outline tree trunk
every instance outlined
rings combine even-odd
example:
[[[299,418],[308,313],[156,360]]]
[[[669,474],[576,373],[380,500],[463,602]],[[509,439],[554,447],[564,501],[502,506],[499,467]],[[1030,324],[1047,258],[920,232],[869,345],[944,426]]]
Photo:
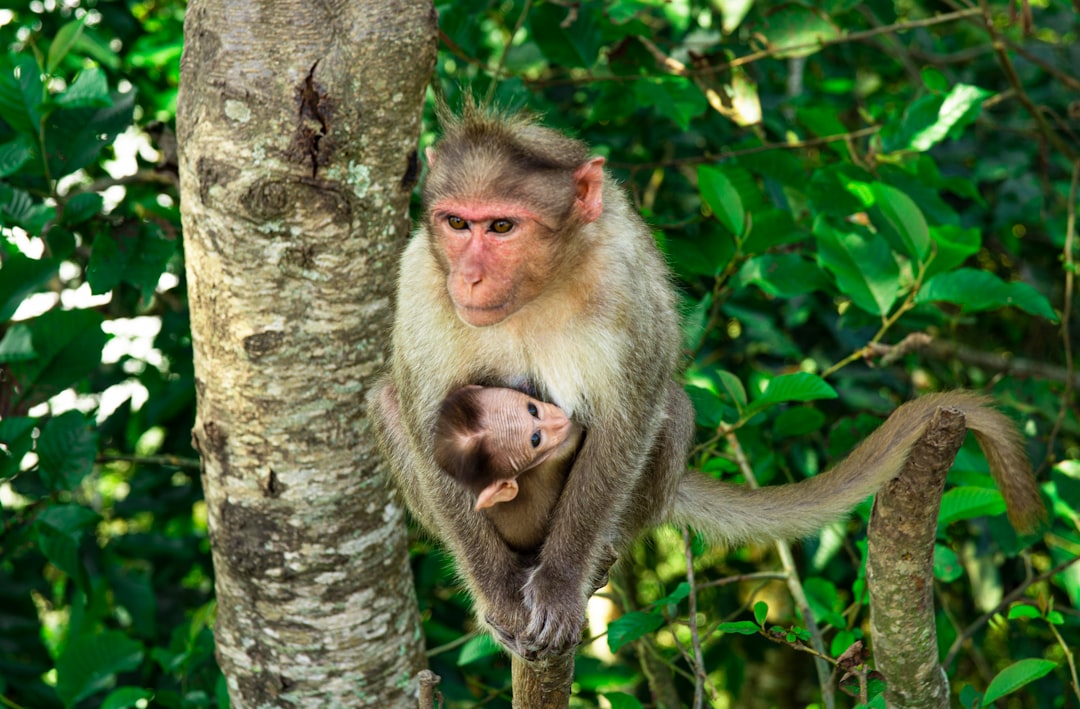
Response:
[[[868,534],[867,586],[870,598],[870,626],[875,665],[887,681],[886,700],[888,706],[925,709],[947,709],[950,705],[948,680],[938,658],[933,591],[933,553],[938,517],[946,476],[963,442],[967,430],[964,415],[956,409],[939,409],[929,423],[925,433],[915,445],[903,471],[876,494]]]
[[[194,440],[200,454],[216,578],[218,662],[227,677],[232,707],[413,707],[416,701],[413,679],[425,661],[409,566],[402,507],[391,501],[366,419],[365,392],[383,361],[397,253],[408,229],[407,206],[417,172],[416,150],[424,91],[435,59],[436,26],[432,2],[375,0],[334,3],[192,0],[187,9],[178,119],[182,207],[198,401]]]

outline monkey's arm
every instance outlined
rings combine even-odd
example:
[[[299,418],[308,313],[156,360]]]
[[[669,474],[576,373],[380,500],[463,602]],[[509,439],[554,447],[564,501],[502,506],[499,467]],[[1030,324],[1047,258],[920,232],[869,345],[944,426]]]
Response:
[[[369,396],[369,413],[380,449],[390,466],[397,488],[413,513],[425,528],[444,542],[458,564],[476,602],[478,617],[482,619],[494,608],[521,608],[521,589],[526,577],[525,559],[512,552],[498,536],[488,519],[474,511],[472,501],[462,487],[453,482],[417,451],[402,413],[398,391],[391,381],[384,379]],[[516,623],[524,625],[523,615]]]
[[[680,482],[670,521],[677,525],[689,524],[717,544],[734,545],[746,542],[796,538],[812,534],[830,522],[840,518],[898,474],[937,407],[952,407],[964,412],[967,427],[974,433],[989,462],[991,472],[1006,501],[1010,520],[1021,533],[1034,530],[1045,517],[1045,510],[1018,432],[1013,422],[992,407],[989,398],[968,392],[925,395],[900,407],[842,462],[821,475],[795,483],[755,489],[724,483],[699,473],[688,472]]]
[[[646,387],[635,391],[641,402],[629,397],[624,403],[627,411],[642,412],[641,401],[651,401],[649,415],[608,420],[606,426],[590,426],[554,513],[547,539],[541,551],[540,563],[530,575],[523,594],[531,618],[528,627],[516,633],[519,653],[527,657],[563,652],[575,646],[579,639],[587,598],[595,589],[592,580],[603,576],[604,568],[609,565],[613,550],[632,542],[644,527],[662,520],[664,502],[674,496],[675,485],[685,466],[686,442],[680,442],[672,455],[670,441],[685,439],[686,421],[680,421],[675,434],[670,434],[673,405],[680,420],[692,410],[680,387],[672,382],[662,382],[660,391],[651,395]],[[676,457],[680,461],[676,467],[668,464]]]

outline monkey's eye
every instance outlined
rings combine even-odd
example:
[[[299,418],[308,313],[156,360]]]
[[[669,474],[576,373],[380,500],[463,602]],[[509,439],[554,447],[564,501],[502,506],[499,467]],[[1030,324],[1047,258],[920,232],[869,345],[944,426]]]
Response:
[[[468,228],[468,222],[462,218],[455,215],[451,215],[447,217],[447,222],[450,227],[456,230],[463,230]]]
[[[496,233],[503,234],[507,233],[512,229],[514,225],[512,221],[505,219],[496,219],[491,224],[490,229]]]
[[[535,404],[530,402],[527,406],[527,410],[530,415],[534,417],[538,417],[538,410]]]
[[[533,448],[539,447],[541,440],[541,433],[538,431],[534,431],[531,437],[530,442]]]

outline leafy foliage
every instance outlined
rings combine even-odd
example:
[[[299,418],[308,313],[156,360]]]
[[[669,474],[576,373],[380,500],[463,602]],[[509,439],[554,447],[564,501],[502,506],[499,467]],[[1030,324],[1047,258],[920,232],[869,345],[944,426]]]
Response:
[[[920,392],[961,386],[989,390],[1021,424],[1055,519],[1044,538],[1018,539],[1004,520],[1002,501],[975,449],[961,451],[942,508],[934,569],[941,606],[937,636],[958,704],[1046,707],[1069,705],[1080,637],[1080,566],[1063,566],[1080,555],[1080,431],[1073,384],[1075,234],[1069,235],[1080,146],[1075,120],[1078,16],[1066,0],[1022,5],[1020,16],[1004,1],[970,9],[919,2],[759,3],[729,0],[463,0],[438,3],[442,49],[434,88],[453,104],[465,87],[509,107],[531,109],[601,151],[656,231],[683,294],[686,382],[701,426],[691,465],[712,475],[770,485],[815,474],[845,453],[898,403]],[[0,13],[0,473],[0,704],[28,707],[227,706],[223,680],[213,658],[212,572],[195,455],[190,446],[194,390],[170,122],[175,112],[183,3],[14,3]],[[689,704],[697,694],[741,707],[816,703],[822,693],[808,648],[841,664],[870,706],[883,706],[871,656],[857,649],[868,634],[864,570],[866,504],[853,519],[795,547],[798,568],[786,571],[773,548],[711,550],[691,542],[694,574],[688,577],[682,540],[659,531],[615,574],[605,638],[581,650],[576,675],[583,706],[603,697],[614,707],[656,706],[663,696]],[[416,541],[413,566],[433,664],[451,706],[508,706],[509,664],[485,637],[469,636],[468,603],[442,550]],[[799,610],[779,576],[793,572],[808,606]]]

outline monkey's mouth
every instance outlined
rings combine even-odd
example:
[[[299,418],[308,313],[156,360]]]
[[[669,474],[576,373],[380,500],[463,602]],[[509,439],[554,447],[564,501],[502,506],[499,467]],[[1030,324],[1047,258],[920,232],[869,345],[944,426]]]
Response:
[[[471,306],[455,302],[455,308],[458,318],[468,325],[476,327],[484,327],[497,324],[507,318],[510,313],[507,303],[493,306]]]

